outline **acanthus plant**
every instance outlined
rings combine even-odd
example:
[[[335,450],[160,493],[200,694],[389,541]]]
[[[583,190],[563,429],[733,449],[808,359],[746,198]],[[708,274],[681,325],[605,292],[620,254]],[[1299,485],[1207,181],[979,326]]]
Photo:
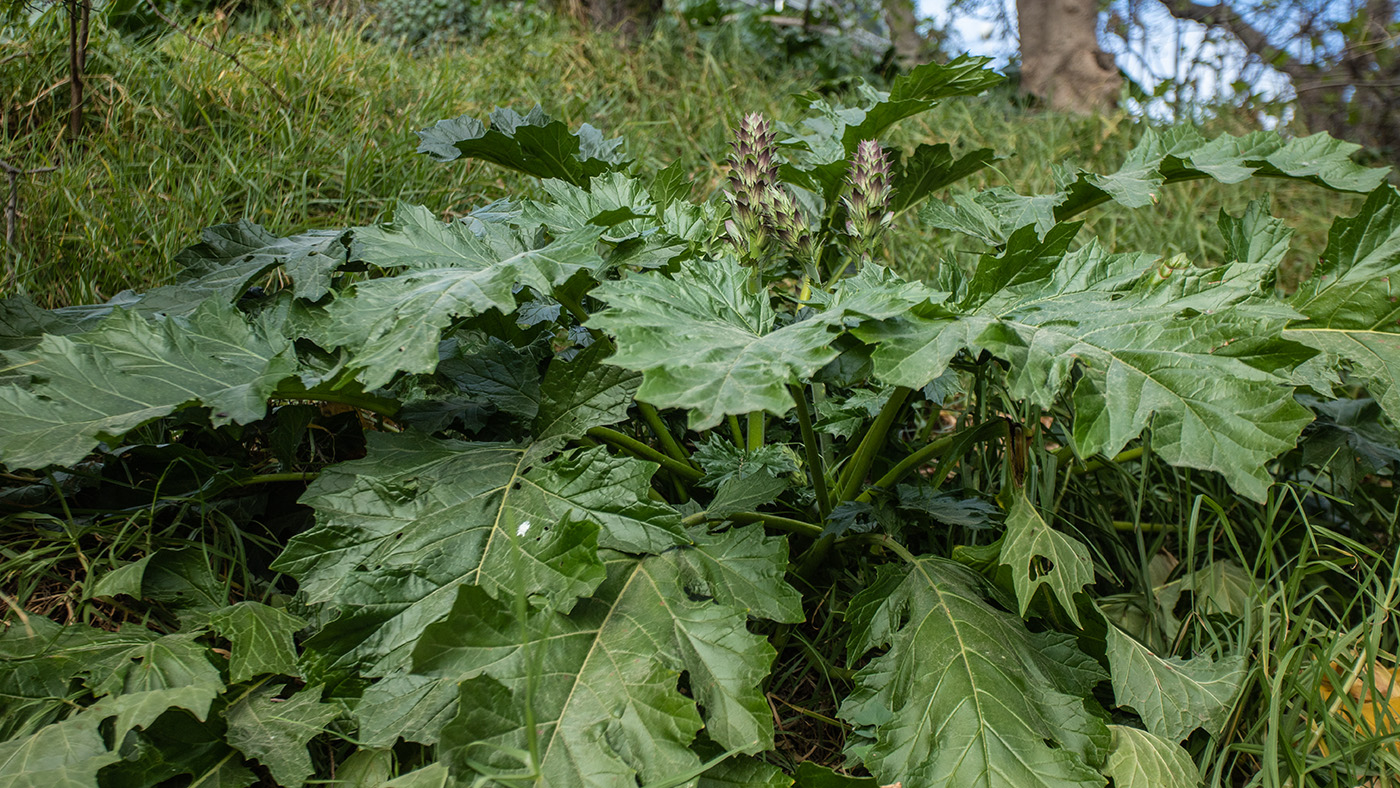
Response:
[[[182,550],[169,539],[83,585],[113,625],[103,628],[14,613],[0,639],[0,785],[301,785],[327,779],[398,786],[875,785],[833,772],[838,753],[800,767],[775,740],[774,716],[823,685],[835,708],[807,713],[844,745],[844,766],[884,786],[1183,786],[1197,784],[1194,754],[1227,741],[1249,658],[1244,645],[1184,636],[1166,644],[1099,599],[1113,590],[1114,502],[1074,500],[1070,482],[1125,461],[1217,479],[1244,500],[1262,501],[1314,414],[1298,397],[1328,402],[1346,381],[1367,386],[1389,418],[1399,415],[1400,339],[1387,283],[1400,254],[1400,193],[1348,158],[1356,147],[1321,136],[1290,140],[1263,133],[1205,141],[1190,130],[1148,131],[1118,174],[1074,173],[1054,195],[1020,196],[1005,187],[924,206],[924,222],[984,239],[990,248],[969,272],[946,264],[934,282],[909,281],[881,264],[885,228],[935,192],[993,162],[992,152],[923,144],[906,156],[877,142],[896,121],[999,82],[979,58],[919,67],[851,107],[807,97],[810,118],[797,126],[742,120],[725,194],[697,203],[681,168],[641,177],[616,141],[532,111],[444,121],[423,132],[421,150],[440,159],[479,158],[540,177],[547,199],[496,202],[449,223],[407,204],[387,224],[279,238],[248,222],[215,227],[185,253],[182,281],[98,306],[41,311],[17,297],[4,301],[0,456],[34,508],[61,505],[74,521],[126,515],[194,541]],[[1287,298],[1272,287],[1291,232],[1260,203],[1220,220],[1228,255],[1212,267],[1076,242],[1079,214],[1107,200],[1139,208],[1174,180],[1288,178],[1370,195],[1357,216],[1337,220],[1315,275]],[[207,547],[220,528],[259,536],[244,567]]]

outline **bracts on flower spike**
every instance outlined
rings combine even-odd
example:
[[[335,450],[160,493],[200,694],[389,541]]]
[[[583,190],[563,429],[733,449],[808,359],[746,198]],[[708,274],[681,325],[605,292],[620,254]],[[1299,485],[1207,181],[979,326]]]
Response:
[[[853,159],[850,174],[850,192],[843,200],[848,212],[846,227],[852,249],[858,256],[862,264],[870,260],[884,232],[894,217],[888,209],[890,196],[889,164],[881,145],[875,140],[864,140],[859,143]]]
[[[770,195],[777,178],[777,166],[773,156],[776,136],[770,124],[761,114],[753,113],[744,117],[737,131],[730,160],[729,192],[727,197],[732,209],[732,218],[725,226],[743,262],[751,263],[759,258],[772,227]]]
[[[779,183],[776,156],[776,137],[771,124],[760,114],[754,113],[744,117],[737,131],[731,155],[728,198],[732,217],[726,224],[729,237],[743,263],[754,266],[756,278],[770,240],[776,240],[783,250],[801,263],[810,281],[819,281],[817,262],[820,246],[791,194]]]

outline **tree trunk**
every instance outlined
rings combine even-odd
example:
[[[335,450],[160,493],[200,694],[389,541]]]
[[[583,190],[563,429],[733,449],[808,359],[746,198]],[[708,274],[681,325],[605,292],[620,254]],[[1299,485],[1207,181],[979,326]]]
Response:
[[[579,9],[595,29],[614,31],[629,41],[634,41],[650,32],[663,7],[663,0],[570,0],[569,4]]]
[[[913,0],[883,0],[883,6],[896,60],[900,67],[907,69],[920,64],[928,59],[927,42],[917,31],[917,17]]]
[[[1046,100],[1052,109],[1086,114],[1109,109],[1116,105],[1121,85],[1121,77],[1111,56],[1099,47],[1097,36],[1098,0],[1017,0],[1018,23],[1022,63],[1021,90]]]

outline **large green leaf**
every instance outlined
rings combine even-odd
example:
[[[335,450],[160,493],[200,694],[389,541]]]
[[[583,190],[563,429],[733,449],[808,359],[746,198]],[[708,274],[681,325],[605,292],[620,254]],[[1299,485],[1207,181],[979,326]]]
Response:
[[[1345,360],[1392,420],[1400,420],[1400,363],[1400,306],[1396,305],[1397,287],[1391,280],[1400,275],[1400,193],[1387,184],[1373,192],[1355,217],[1336,219],[1329,234],[1329,241],[1311,278],[1301,284],[1289,303],[1308,319],[1291,324],[1285,332],[1287,337]]]
[[[1010,568],[1021,614],[1024,618],[1036,593],[1043,585],[1049,588],[1076,626],[1082,626],[1073,596],[1094,581],[1093,569],[1088,549],[1083,543],[1056,530],[1046,523],[1027,498],[1024,490],[1017,489],[1006,519],[1007,531],[999,561]]]
[[[689,426],[696,430],[712,428],[726,415],[765,411],[782,416],[795,405],[788,384],[806,380],[838,355],[831,345],[847,318],[884,318],[899,313],[927,297],[925,289],[905,283],[873,265],[868,275],[844,281],[826,309],[811,318],[780,326],[766,294],[749,292],[749,270],[728,257],[713,261],[684,262],[675,278],[643,274],[599,285],[591,294],[609,304],[609,309],[591,316],[588,324],[617,336],[618,350],[608,363],[643,372],[644,378],[636,397],[657,406],[689,409]]]
[[[708,549],[699,544],[640,559],[618,555],[608,559],[608,580],[568,615],[541,610],[521,621],[508,607],[465,589],[449,618],[429,629],[415,655],[416,668],[451,677],[474,676],[462,682],[459,714],[443,731],[442,755],[461,779],[484,769],[519,770],[523,764],[510,751],[527,751],[531,732],[536,733],[541,786],[628,786],[700,772],[701,759],[688,746],[703,723],[710,737],[722,747],[751,753],[772,747],[771,714],[758,688],[774,655],[771,646],[745,629],[745,610],[724,602],[720,592],[692,574],[684,554]],[[682,670],[689,675],[690,698],[677,689]],[[758,592],[780,595],[782,585],[768,582]],[[533,720],[527,712],[526,699],[533,699]]]
[[[425,208],[400,204],[392,224],[355,230],[352,257],[385,268],[404,267],[400,275],[362,281],[327,306],[326,313],[309,331],[310,337],[328,349],[342,347],[352,352],[351,368],[362,370],[359,377],[367,390],[386,384],[397,371],[432,372],[438,364],[438,339],[452,318],[475,315],[494,308],[508,315],[516,310],[516,286],[524,284],[545,295],[580,271],[597,271],[603,264],[595,249],[602,228],[586,227],[538,249],[526,248],[497,225],[486,237],[477,237],[464,222],[441,223]]]
[[[1235,701],[1245,674],[1244,657],[1233,656],[1214,661],[1202,656],[1185,661],[1176,657],[1161,658],[1111,624],[1108,628],[1107,653],[1115,697],[1119,705],[1136,710],[1150,733],[1175,743],[1181,741],[1199,727],[1214,736],[1218,734]]]
[[[1208,177],[1229,185],[1256,175],[1303,181],[1339,191],[1366,193],[1384,184],[1388,170],[1359,166],[1350,158],[1361,146],[1333,139],[1324,132],[1304,138],[1288,140],[1276,133],[1259,131],[1237,137],[1225,134],[1208,141],[1192,128],[1181,126],[1160,134],[1149,126],[1118,171],[1104,176],[1085,171],[1071,172],[1062,189],[1047,195],[1022,196],[1006,188],[991,189],[949,205],[931,204],[924,213],[925,221],[936,227],[967,233],[994,245],[1002,244],[1018,229],[1033,224],[1042,235],[1053,225],[1104,202],[1113,201],[1134,209],[1155,204],[1163,185]]]
[[[542,178],[555,178],[580,186],[586,186],[591,177],[607,171],[623,169],[628,162],[620,150],[622,139],[605,140],[597,129],[585,123],[572,134],[562,122],[552,119],[536,106],[524,116],[509,108],[497,108],[490,115],[490,127],[468,115],[441,121],[419,133],[420,143],[418,150],[442,161],[449,161],[462,157],[480,159]]]
[[[1097,769],[1110,740],[1107,727],[1086,698],[1103,673],[1092,659],[1078,651],[1072,638],[1054,633],[1030,633],[1018,618],[1000,611],[983,601],[980,578],[965,567],[937,558],[923,558],[911,565],[886,567],[877,581],[852,599],[848,613],[854,630],[849,644],[852,660],[872,650],[887,648],[857,673],[855,690],[842,705],[840,715],[856,727],[850,751],[883,783],[901,781],[906,788],[1034,788],[1100,786],[1104,782]]]
[[[911,156],[902,162],[892,178],[890,208],[895,214],[900,214],[916,205],[933,192],[981,170],[996,159],[994,152],[988,148],[977,149],[956,158],[952,154],[950,146],[946,142],[935,145],[919,145]]]
[[[408,654],[424,627],[447,612],[460,585],[481,585],[493,594],[525,592],[564,610],[603,579],[595,552],[598,544],[649,553],[686,541],[677,512],[646,497],[654,464],[608,455],[601,447],[542,462],[539,447],[437,440],[424,436],[371,434],[368,457],[328,468],[302,499],[317,511],[317,527],[294,538],[273,567],[297,577],[308,601],[333,603],[342,613],[307,643],[318,666],[362,664],[366,676],[387,676],[407,664]]]
[[[616,335],[618,348],[610,363],[645,374],[636,397],[659,406],[688,408],[691,429],[713,428],[725,415],[765,410],[781,416],[794,406],[787,384],[809,377],[837,355],[829,346],[834,336],[830,324],[812,319],[778,328],[767,296],[748,293],[749,271],[729,257],[717,261],[685,262],[675,279],[643,274],[598,286],[591,294],[609,304],[608,310],[592,315],[588,324]]]
[[[1002,82],[1004,78],[987,68],[990,58],[963,55],[945,64],[929,63],[918,66],[893,80],[889,92],[878,91],[862,83],[858,87],[861,106],[833,106],[815,92],[796,97],[805,102],[813,115],[794,126],[778,124],[788,136],[778,141],[786,148],[791,162],[783,167],[784,178],[820,194],[831,203],[844,184],[854,152],[861,141],[879,139],[894,123],[935,107],[945,98],[978,94]],[[934,153],[915,154],[916,161],[901,174],[898,185],[900,208],[906,208],[924,197],[941,180],[941,186],[980,168],[988,158],[977,152],[955,163],[938,161]]]
[[[210,616],[210,626],[232,644],[229,667],[232,682],[247,681],[263,673],[297,675],[296,650],[292,635],[306,626],[306,622],[279,609],[255,601],[244,601],[216,612]]]
[[[557,356],[551,361],[541,384],[541,400],[534,432],[537,441],[545,441],[556,438],[581,438],[590,428],[609,425],[625,420],[632,398],[641,382],[641,375],[607,363],[608,343],[594,343],[571,359],[565,360]]]
[[[0,385],[0,459],[13,468],[76,463],[102,440],[120,437],[128,431],[186,405],[205,405],[214,424],[246,423],[265,416],[268,396],[294,369],[295,361],[288,339],[272,336],[261,325],[251,325],[231,304],[209,301],[187,317],[175,317],[149,322],[130,312],[117,311],[93,330],[76,336],[47,336],[31,351],[6,355],[8,360],[31,378],[30,386]]]
[[[503,444],[440,441],[419,435],[372,436],[367,459],[336,465],[324,472],[302,500],[317,510],[317,527],[294,538],[273,566],[298,578],[308,601],[334,603],[342,613],[306,644],[321,661],[333,665],[363,664],[366,676],[385,676],[407,664],[408,653],[425,626],[446,613],[459,584],[547,595],[553,604],[566,606],[602,579],[595,555],[597,525],[560,519],[549,511],[523,511],[513,506],[515,494],[534,461],[526,448]],[[533,526],[532,539],[518,538]]]
[[[198,633],[178,634],[169,635],[110,654],[90,667],[87,683],[96,696],[112,695],[127,698],[140,693],[192,689],[199,691],[201,707],[187,707],[202,720],[212,699],[225,689],[219,670],[210,663],[208,647],[196,641]]]
[[[1194,788],[1201,783],[1199,771],[1187,751],[1175,742],[1168,741],[1141,729],[1119,725],[1111,725],[1112,737],[1112,749],[1103,768],[1103,773],[1112,779],[1116,788]]]
[[[68,720],[43,727],[33,735],[0,743],[0,788],[98,788],[97,772],[103,767],[121,760],[120,753],[108,751],[99,727],[105,716],[98,712],[79,713]]]
[[[1000,256],[984,255],[959,304],[930,304],[883,323],[866,323],[853,330],[863,341],[881,343],[873,355],[876,375],[888,383],[918,388],[941,375],[958,351],[987,351],[1009,363],[1007,384],[1012,395],[1048,407],[1077,376],[1072,393],[1076,414],[1072,433],[1081,454],[1116,453],[1152,422],[1154,451],[1172,464],[1220,472],[1241,493],[1262,501],[1271,480],[1264,464],[1293,446],[1312,415],[1293,400],[1288,379],[1275,370],[1308,358],[1310,350],[1278,338],[1290,312],[1258,297],[1258,281],[1248,276],[1232,277],[1230,266],[1210,270],[1209,276],[1165,265],[1149,267],[1146,255],[1106,255],[1095,241],[1073,252],[1064,252],[1074,228],[1061,225],[1041,239],[1028,227],[1017,232]],[[1236,305],[1229,309],[1211,309],[1222,302]]]
[[[557,180],[547,180],[541,185],[552,199],[542,202],[530,201],[524,205],[519,221],[522,225],[541,224],[556,236],[574,232],[590,224],[606,228],[603,239],[615,243],[639,236],[654,228],[653,218],[656,208],[644,184],[619,172],[611,172],[592,178],[585,188]]]
[[[224,713],[228,725],[227,741],[245,755],[262,763],[279,785],[288,788],[300,788],[314,771],[306,744],[340,714],[337,705],[321,703],[322,687],[314,686],[301,689],[284,699],[277,697],[284,689],[277,685],[264,685],[254,689],[231,704]]]
[[[219,225],[205,229],[201,234],[202,242],[179,253],[174,260],[183,267],[180,280],[176,285],[152,290],[142,296],[141,309],[158,309],[168,299],[161,296],[166,293],[182,292],[184,300],[194,304],[204,297],[215,296],[228,300],[235,300],[242,295],[253,277],[278,264],[291,279],[294,293],[297,297],[315,301],[329,291],[333,273],[346,262],[345,232],[340,230],[314,230],[288,237],[280,237],[245,219],[233,224]]]

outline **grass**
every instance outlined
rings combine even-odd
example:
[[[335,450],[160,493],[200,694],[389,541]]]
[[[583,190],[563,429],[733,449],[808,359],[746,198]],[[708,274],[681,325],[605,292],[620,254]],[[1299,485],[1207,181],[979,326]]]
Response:
[[[614,40],[558,25],[525,40],[505,35],[420,53],[373,41],[344,19],[305,23],[289,12],[274,30],[238,33],[209,20],[195,32],[237,55],[249,70],[178,35],[138,45],[95,31],[87,124],[78,143],[64,142],[63,40],[59,28],[0,43],[0,159],[24,169],[58,165],[58,170],[20,181],[18,237],[0,256],[20,292],[47,306],[104,300],[123,288],[145,288],[173,277],[172,257],[209,225],[247,217],[281,233],[373,222],[403,199],[448,215],[535,188],[523,176],[477,163],[437,164],[415,153],[415,131],[441,118],[538,103],[571,125],[587,122],[625,138],[643,173],[682,159],[701,198],[720,188],[725,167],[707,152],[723,150],[733,120],[751,110],[794,122],[800,111],[786,96],[813,87],[807,73],[747,58],[734,39],[703,40],[682,30],[623,51]],[[1365,724],[1367,712],[1390,707],[1387,666],[1395,666],[1397,578],[1393,489],[1363,491],[1346,514],[1313,515],[1329,500],[1295,477],[1262,506],[1235,497],[1213,476],[1170,468],[1148,454],[1039,492],[1058,520],[1096,546],[1104,605],[1141,624],[1137,634],[1163,654],[1248,653],[1252,659],[1244,696],[1222,742],[1187,741],[1210,785],[1391,785],[1400,771],[1394,719]],[[74,518],[28,513],[0,518],[0,602],[56,617],[114,627],[127,613],[90,597],[92,577],[142,554],[199,541],[228,567],[248,567],[248,554],[274,553],[278,535],[249,531],[220,516],[160,516],[155,505],[132,506],[80,528]],[[1002,94],[952,103],[902,124],[890,140],[907,150],[924,142],[991,148],[1007,157],[965,184],[966,189],[1008,184],[1027,194],[1054,189],[1054,164],[1111,173],[1122,162],[1141,129],[1123,115],[1083,118],[1025,111]],[[1240,212],[1248,201],[1272,192],[1277,214],[1298,218],[1291,270],[1302,273],[1323,247],[1332,218],[1354,211],[1359,199],[1300,185],[1268,182],[1229,187],[1199,181],[1174,187],[1151,209],[1100,208],[1088,215],[1091,233],[1116,250],[1143,249],[1219,263],[1224,247],[1214,228],[1217,210]],[[828,723],[850,678],[829,670],[843,611],[825,606],[773,673],[772,686],[811,702],[777,708],[786,767],[807,757],[837,763],[841,731]],[[1170,621],[1162,590],[1183,571],[1213,559],[1229,560],[1255,578],[1239,611],[1195,592],[1179,623]],[[948,260],[969,264],[978,247],[906,218],[893,236],[889,263],[909,274],[928,275]],[[1204,131],[1247,131],[1246,119],[1226,115]],[[58,484],[51,479],[7,477],[3,486]],[[252,592],[256,583],[243,576],[235,582]],[[270,80],[286,105],[255,74]]]
[[[80,142],[64,143],[66,56],[61,28],[37,28],[26,38],[0,42],[0,58],[16,61],[0,77],[4,106],[0,158],[23,169],[58,165],[57,171],[23,178],[19,185],[20,219],[14,244],[0,253],[19,290],[45,306],[102,301],[124,288],[145,288],[173,278],[172,256],[207,226],[247,217],[279,233],[368,223],[385,216],[399,199],[422,204],[447,215],[532,188],[524,177],[479,163],[438,164],[414,153],[417,129],[465,112],[482,117],[497,104],[522,108],[538,103],[573,126],[585,122],[625,138],[643,173],[682,159],[691,170],[697,196],[708,196],[722,183],[723,165],[706,152],[722,150],[733,120],[751,110],[795,122],[800,109],[786,96],[813,87],[809,74],[752,60],[733,37],[703,40],[681,28],[624,51],[611,36],[584,33],[556,23],[525,38],[504,34],[424,53],[370,41],[359,26],[333,19],[310,23],[289,12],[271,31],[238,34],[209,21],[193,32],[237,56],[247,68],[173,33],[151,44],[132,44],[97,27],[91,49],[88,117]],[[1053,189],[1052,165],[1075,164],[1098,172],[1117,169],[1138,132],[1134,121],[1121,115],[1085,119],[1025,111],[1000,95],[952,103],[900,126],[890,141],[909,150],[921,142],[949,141],[963,147],[989,147],[1006,157],[966,187],[1008,184],[1026,193]],[[1205,263],[1219,262],[1222,247],[1212,225],[1219,206],[1237,212],[1271,186],[1289,215],[1307,218],[1299,230],[1298,261],[1315,259],[1331,219],[1355,200],[1296,185],[1228,187],[1195,182],[1168,191],[1149,217],[1119,208],[1092,212],[1090,230],[1117,248],[1182,253]],[[888,263],[908,273],[925,276],[950,257],[968,265],[978,248],[960,238],[921,229],[912,215],[900,224]],[[1241,132],[1245,122],[1227,118],[1215,125]]]

